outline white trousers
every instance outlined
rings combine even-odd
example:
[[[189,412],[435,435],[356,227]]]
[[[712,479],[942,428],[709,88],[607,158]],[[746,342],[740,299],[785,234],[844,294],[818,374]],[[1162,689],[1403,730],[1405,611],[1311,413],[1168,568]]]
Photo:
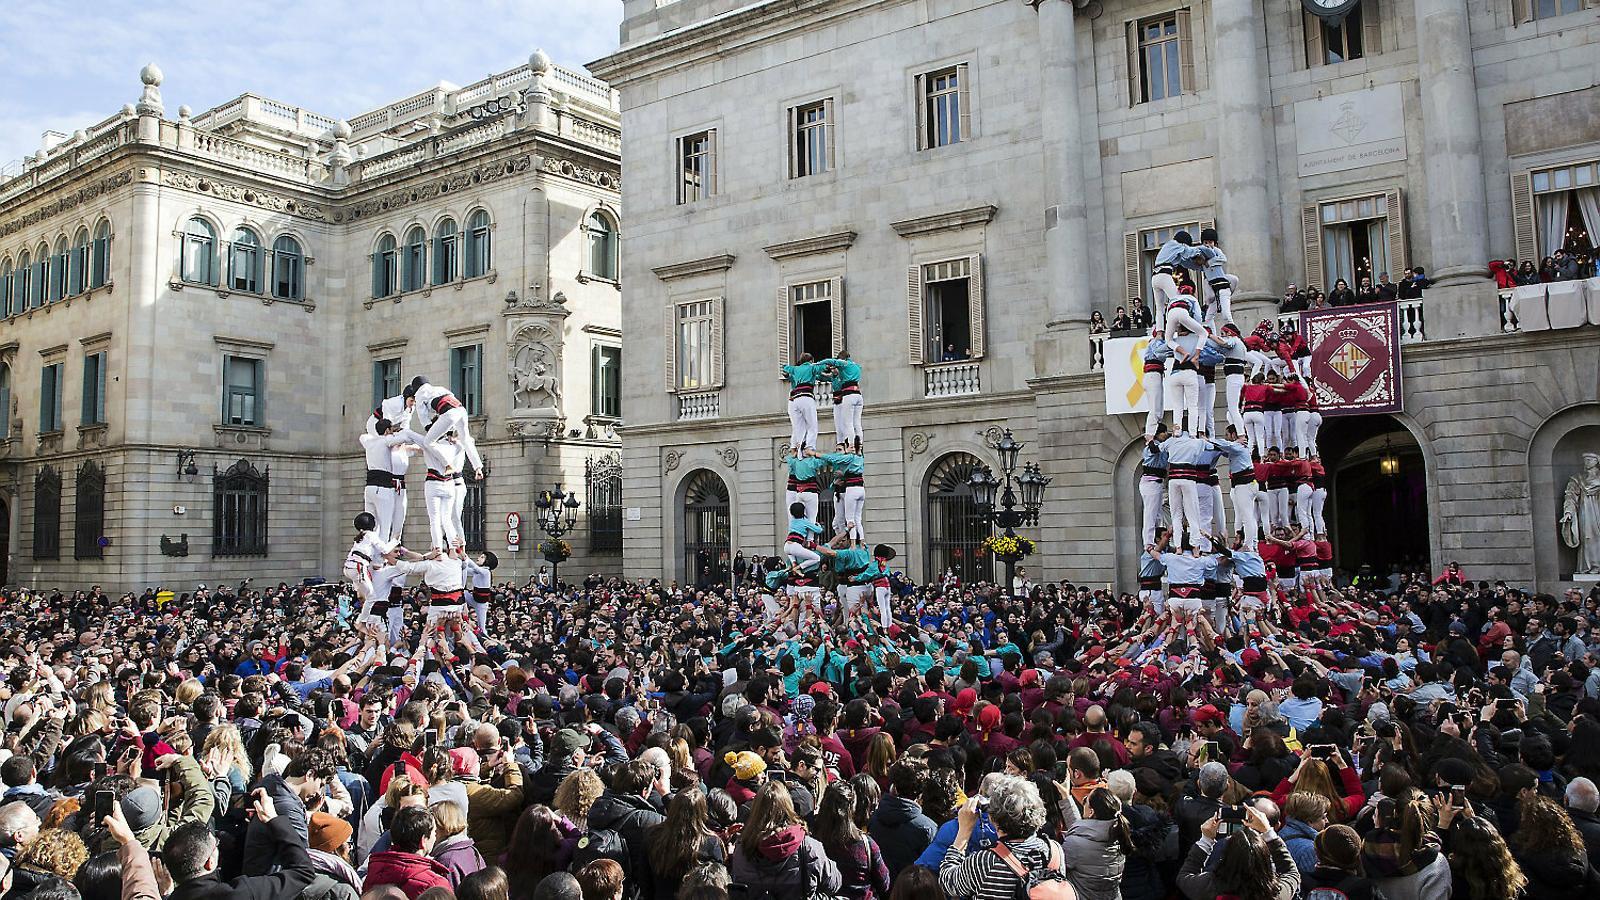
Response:
[[[1241,440],[1246,440],[1247,431],[1241,408],[1242,389],[1245,379],[1243,373],[1225,375],[1225,395],[1227,410],[1226,416],[1228,424],[1234,428]]]
[[[1151,300],[1150,305],[1153,315],[1165,316],[1170,303],[1180,296],[1176,281],[1171,274],[1154,274],[1151,280]],[[1168,332],[1169,339],[1172,334]]]
[[[1326,488],[1314,488],[1311,500],[1311,514],[1315,532],[1324,535],[1328,532],[1324,518],[1324,510],[1327,492]]]
[[[1268,491],[1271,508],[1271,524],[1275,527],[1287,527],[1290,521],[1289,508],[1289,491],[1285,488],[1276,488]]]
[[[372,566],[358,559],[346,559],[343,568],[343,574],[352,583],[358,599],[364,603],[372,598]]]
[[[788,411],[791,424],[791,432],[790,447],[797,451],[807,448],[815,449],[819,427],[815,398],[803,395],[788,400]]]
[[[1264,455],[1267,447],[1265,417],[1264,411],[1256,410],[1243,413],[1244,435],[1247,446],[1258,456]]]
[[[394,507],[398,493],[395,489],[369,485],[364,488],[363,498],[364,502],[364,511],[373,515],[376,522],[375,531],[380,541],[386,542],[393,540],[392,535]]]
[[[1222,492],[1220,485],[1208,485],[1203,489],[1202,500],[1209,494],[1210,502],[1210,512],[1208,533],[1224,535],[1228,534],[1228,520]]]
[[[1257,482],[1254,499],[1257,527],[1264,530],[1272,525],[1272,503],[1269,490],[1262,489]]]
[[[1281,450],[1286,447],[1287,436],[1284,427],[1284,414],[1279,410],[1265,410],[1266,435],[1267,447],[1275,447]]]
[[[1215,505],[1210,485],[1198,482],[1196,490],[1199,510],[1199,530],[1205,534],[1214,533],[1214,526]]]
[[[1164,403],[1163,370],[1144,372],[1143,379],[1144,390],[1149,403],[1145,426],[1145,434],[1147,438],[1153,437],[1162,418],[1164,411]]]
[[[466,596],[466,604],[480,633],[487,635],[488,617],[488,603],[477,601],[469,591]]]
[[[1201,377],[1200,382],[1200,414],[1201,428],[1211,435],[1216,435],[1214,417],[1216,388],[1213,380]]]
[[[1307,414],[1307,420],[1305,441],[1308,452],[1320,455],[1317,450],[1317,439],[1323,419],[1322,413],[1311,409]]]
[[[475,471],[482,472],[483,462],[470,429],[468,413],[464,407],[459,406],[448,410],[436,417],[427,432],[426,437],[430,443],[440,441],[447,432],[455,431],[458,440]]]
[[[797,502],[802,504],[805,510],[805,517],[812,521],[817,521],[817,515],[819,507],[819,494],[815,492],[804,492],[786,491],[786,506],[784,513],[788,512],[788,507]]]
[[[1198,483],[1190,479],[1169,478],[1168,485],[1174,542],[1181,545],[1181,539],[1187,534],[1189,544],[1207,553],[1210,549],[1210,541],[1201,528],[1201,514]]]
[[[1309,456],[1312,451],[1310,441],[1310,412],[1306,410],[1299,410],[1294,413],[1294,441],[1299,454],[1302,458]]]
[[[1258,489],[1253,481],[1230,486],[1230,493],[1237,526],[1244,536],[1244,549],[1254,551],[1258,541],[1258,522],[1256,504]]]
[[[455,499],[455,483],[451,481],[438,481],[430,480],[425,483],[425,498],[430,530],[431,547],[441,549],[447,548],[460,539],[461,535],[456,530],[456,520],[454,511]]]
[[[888,587],[875,586],[874,590],[878,608],[880,627],[886,632],[892,624],[891,603],[891,593]]]
[[[1180,333],[1179,329],[1198,334],[1205,333],[1205,327],[1195,319],[1186,302],[1167,308],[1165,321],[1167,338],[1169,342],[1175,340]]]
[[[1165,495],[1162,479],[1154,476],[1141,476],[1139,488],[1143,506],[1142,537],[1141,547],[1148,547],[1154,545],[1156,532],[1160,522],[1163,502]]]
[[[1175,368],[1167,377],[1168,382],[1177,389],[1179,396],[1178,406],[1174,411],[1175,431],[1189,431],[1192,435],[1202,424],[1200,418],[1200,403],[1201,395],[1199,374],[1195,369]]]
[[[863,439],[862,428],[862,416],[864,409],[864,397],[859,393],[844,394],[837,403],[833,404],[833,417],[837,443],[843,445]]]
[[[454,481],[453,486],[453,496],[450,511],[453,528],[458,540],[464,544],[464,530],[463,517],[466,494],[465,481]]]
[[[822,557],[817,552],[794,541],[786,541],[783,546],[784,555],[794,563],[799,565],[803,568],[810,565],[819,565]]]
[[[406,489],[402,487],[395,491],[395,500],[392,511],[392,517],[390,521],[388,540],[396,542],[401,541],[407,510],[407,499],[408,493]]]
[[[853,485],[846,487],[842,499],[843,518],[847,527],[851,527],[850,534],[853,541],[864,542],[864,511],[866,500],[866,494],[864,486]]]
[[[1313,488],[1308,484],[1298,484],[1295,491],[1295,511],[1296,521],[1304,532],[1309,534],[1314,532],[1313,503]]]

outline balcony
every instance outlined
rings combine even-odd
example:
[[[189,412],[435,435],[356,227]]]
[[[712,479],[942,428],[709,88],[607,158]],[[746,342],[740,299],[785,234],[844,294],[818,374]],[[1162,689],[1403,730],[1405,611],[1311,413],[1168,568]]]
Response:
[[[684,422],[714,420],[720,416],[720,390],[677,394],[678,411],[677,421]]]
[[[1499,292],[1502,330],[1527,332],[1578,328],[1586,324],[1600,324],[1600,277],[1585,280],[1567,281],[1523,286]]]
[[[932,364],[924,366],[925,398],[930,399],[975,395],[981,392],[979,361],[974,360]]]
[[[1424,301],[1419,299],[1397,300],[1397,315],[1401,344],[1426,342],[1425,315]],[[1297,312],[1281,312],[1276,315],[1276,326],[1280,332],[1285,329],[1299,330],[1301,313]]]

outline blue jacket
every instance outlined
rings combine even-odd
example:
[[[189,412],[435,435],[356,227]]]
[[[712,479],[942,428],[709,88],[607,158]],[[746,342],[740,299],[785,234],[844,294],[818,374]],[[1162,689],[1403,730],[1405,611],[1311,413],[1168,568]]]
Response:
[[[1186,245],[1173,239],[1167,241],[1161,248],[1155,261],[1155,266],[1171,265],[1184,267],[1192,269],[1199,269],[1201,265],[1200,248]]]
[[[1278,835],[1283,839],[1298,870],[1303,877],[1317,866],[1315,842],[1318,832],[1308,824],[1293,818],[1287,818]]]

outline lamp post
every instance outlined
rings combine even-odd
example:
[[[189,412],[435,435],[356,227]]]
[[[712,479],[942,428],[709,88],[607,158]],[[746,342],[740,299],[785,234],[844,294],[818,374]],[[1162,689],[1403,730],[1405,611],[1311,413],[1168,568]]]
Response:
[[[543,491],[535,502],[538,523],[548,536],[552,546],[543,556],[552,566],[552,586],[559,590],[559,566],[565,557],[559,546],[553,544],[575,528],[580,502],[575,494],[565,494],[559,485],[552,491]]]
[[[1050,482],[1036,464],[1029,462],[1017,471],[1018,458],[1023,445],[1015,440],[1010,429],[1006,429],[995,446],[1000,459],[1002,477],[997,477],[987,465],[979,465],[971,475],[968,482],[980,514],[986,522],[1003,529],[1003,537],[1016,539],[1016,527],[1038,524],[1045,488]],[[1013,598],[1015,565],[1026,555],[1017,552],[996,554],[1005,566],[1005,595]]]

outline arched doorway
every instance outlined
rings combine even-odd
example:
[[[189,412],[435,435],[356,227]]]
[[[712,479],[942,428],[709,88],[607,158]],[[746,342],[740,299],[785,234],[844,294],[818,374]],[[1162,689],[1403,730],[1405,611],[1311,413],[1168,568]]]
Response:
[[[1396,565],[1405,569],[1430,568],[1431,528],[1425,455],[1413,435],[1402,423],[1387,414],[1328,418],[1317,438],[1328,477],[1329,496],[1324,515],[1335,553],[1335,565],[1351,573],[1364,563],[1372,566],[1374,572],[1384,576]]]
[[[987,517],[980,515],[968,482],[975,468],[983,463],[969,453],[955,452],[940,458],[930,470],[926,484],[925,530],[926,540],[926,579],[931,582],[941,578],[947,570],[953,571],[963,584],[994,580],[993,559],[982,549],[982,543],[992,533]]]
[[[683,556],[685,582],[703,586],[726,582],[729,576],[731,545],[730,495],[726,483],[716,474],[707,470],[699,470],[688,476],[683,491],[682,518]]]

